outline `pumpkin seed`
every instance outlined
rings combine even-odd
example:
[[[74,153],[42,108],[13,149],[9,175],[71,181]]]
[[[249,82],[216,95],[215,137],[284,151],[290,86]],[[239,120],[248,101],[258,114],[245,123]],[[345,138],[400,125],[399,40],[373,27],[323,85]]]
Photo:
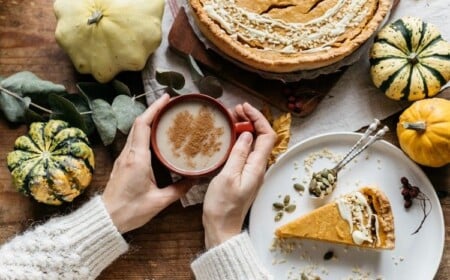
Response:
[[[274,204],[273,202],[273,208],[278,211],[283,209],[284,208],[284,204],[283,204],[279,202],[275,202]]]
[[[322,170],[319,174],[322,176],[320,177],[326,178],[329,176],[327,175],[331,173],[331,170],[327,169]]]
[[[281,220],[283,216],[283,212],[279,211],[281,212],[277,212],[277,214],[276,214],[274,219],[276,223],[277,222]]]
[[[329,181],[327,179],[323,178],[322,179],[322,183],[327,186],[331,185]]]
[[[329,251],[325,253],[323,257],[324,260],[330,260],[332,257],[333,259],[334,253],[333,251]]]
[[[333,174],[329,173],[327,178],[329,182],[330,181],[332,183],[336,182],[335,181],[335,176],[334,178]]]
[[[288,195],[287,194],[284,198],[283,202],[284,206],[290,205],[289,204],[290,200],[290,196]]]
[[[296,205],[294,204],[290,204],[292,205],[288,205],[284,210],[288,213],[291,213],[295,211],[296,207]]]
[[[305,187],[301,184],[297,183],[296,182],[293,186],[295,190],[299,192],[303,192],[305,189]]]
[[[321,278],[319,276],[313,275],[309,273],[308,274],[304,272],[302,272],[301,277],[301,279],[299,280],[320,280]]]

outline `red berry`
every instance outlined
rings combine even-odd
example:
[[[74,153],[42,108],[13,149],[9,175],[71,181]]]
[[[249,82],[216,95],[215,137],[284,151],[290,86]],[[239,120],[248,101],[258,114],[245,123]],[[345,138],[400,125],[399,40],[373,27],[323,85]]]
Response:
[[[406,186],[409,185],[409,182],[407,178],[406,177],[402,177],[401,179],[401,183]]]
[[[295,109],[295,104],[293,103],[288,103],[288,108],[291,112],[292,111]]]
[[[410,188],[408,192],[409,194],[412,198],[416,198],[418,195],[420,191],[420,189],[416,186],[414,186]]]
[[[402,189],[401,193],[403,197],[410,195],[409,190],[408,188],[402,188]]]
[[[412,200],[408,199],[409,200],[405,200],[404,203],[404,207],[406,208],[410,208],[412,204]]]

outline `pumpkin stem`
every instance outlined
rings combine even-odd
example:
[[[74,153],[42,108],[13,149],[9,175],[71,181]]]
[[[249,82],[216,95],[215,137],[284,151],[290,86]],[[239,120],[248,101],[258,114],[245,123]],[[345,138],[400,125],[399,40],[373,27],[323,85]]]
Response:
[[[423,121],[420,121],[416,122],[405,122],[403,123],[403,127],[406,129],[411,129],[415,130],[419,132],[425,132],[426,128],[426,123]]]
[[[87,25],[95,24],[93,23],[98,23],[101,19],[103,16],[102,12],[98,10],[97,10],[95,11],[94,11],[88,19],[87,23],[89,24]]]
[[[407,59],[409,60],[407,61],[413,65],[417,64],[419,62],[418,57],[418,55],[417,54],[413,52],[413,53],[410,54]]]

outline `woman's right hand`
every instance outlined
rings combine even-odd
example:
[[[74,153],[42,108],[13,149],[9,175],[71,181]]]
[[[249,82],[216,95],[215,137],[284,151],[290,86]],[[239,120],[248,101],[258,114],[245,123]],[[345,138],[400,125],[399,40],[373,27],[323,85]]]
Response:
[[[263,181],[266,168],[266,163],[277,138],[275,133],[266,119],[258,110],[247,103],[243,103],[245,104],[236,106],[235,111],[236,115],[239,119],[248,120],[253,123],[255,130],[255,140],[251,133],[247,132],[242,133],[238,138],[225,165],[219,174],[211,181],[204,199],[203,214],[203,223],[205,230],[205,245],[207,249],[211,248],[220,244],[241,232],[242,226],[246,215]]]

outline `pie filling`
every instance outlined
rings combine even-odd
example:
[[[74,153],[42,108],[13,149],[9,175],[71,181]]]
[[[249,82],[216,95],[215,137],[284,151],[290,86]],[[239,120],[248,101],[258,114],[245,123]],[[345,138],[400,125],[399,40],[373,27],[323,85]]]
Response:
[[[242,44],[264,51],[272,51],[284,54],[317,52],[340,46],[346,38],[343,34],[350,29],[354,29],[361,25],[365,25],[368,17],[377,8],[375,4],[368,5],[369,0],[337,0],[331,5],[328,0],[309,1],[308,12],[315,9],[326,10],[319,16],[304,22],[288,22],[272,17],[267,13],[280,9],[291,9],[296,5],[271,6],[267,9],[258,13],[237,5],[237,0],[205,0],[202,7],[209,17],[213,20],[232,38]],[[329,6],[321,5],[322,1]]]
[[[355,244],[360,245],[366,242],[380,246],[379,229],[379,222],[378,217],[371,202],[362,193],[355,191],[338,199],[336,203],[337,203],[340,214],[343,219],[346,220],[349,225],[352,239]]]

